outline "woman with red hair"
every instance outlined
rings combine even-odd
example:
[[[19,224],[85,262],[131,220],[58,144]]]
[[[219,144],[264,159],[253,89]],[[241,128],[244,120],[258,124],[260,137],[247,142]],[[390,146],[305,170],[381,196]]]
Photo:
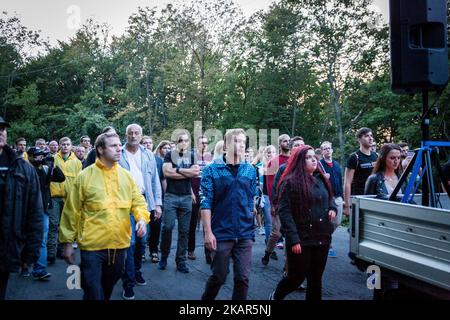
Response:
[[[313,148],[307,145],[295,149],[288,160],[286,169],[280,180],[278,190],[278,204],[277,209],[286,237],[287,267],[287,275],[278,284],[276,289],[271,295],[271,299],[280,300],[290,293],[296,290],[303,281],[307,278],[306,300],[321,300],[322,275],[326,264],[333,226],[332,221],[335,217],[337,210],[329,182],[320,168]]]

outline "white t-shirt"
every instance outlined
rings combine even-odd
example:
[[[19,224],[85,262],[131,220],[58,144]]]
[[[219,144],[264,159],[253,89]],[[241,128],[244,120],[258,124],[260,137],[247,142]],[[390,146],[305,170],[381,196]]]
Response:
[[[125,151],[126,157],[130,166],[130,172],[136,183],[142,194],[144,194],[145,190],[144,178],[143,177],[141,169],[142,165],[142,153],[140,149],[134,154],[125,149]]]

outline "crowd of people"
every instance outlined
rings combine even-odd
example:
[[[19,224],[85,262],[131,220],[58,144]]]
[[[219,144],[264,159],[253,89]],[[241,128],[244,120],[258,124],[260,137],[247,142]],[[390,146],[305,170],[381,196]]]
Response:
[[[152,137],[144,135],[141,125],[129,124],[122,136],[112,127],[105,127],[92,146],[90,136],[83,135],[76,146],[69,137],[48,141],[39,138],[29,149],[25,138],[16,139],[13,149],[7,143],[7,129],[11,126],[0,116],[0,299],[4,299],[10,273],[20,272],[21,276],[47,282],[51,277],[46,267],[57,259],[64,259],[70,264],[77,264],[75,250],[80,250],[81,284],[85,299],[108,300],[115,285],[122,280],[122,298],[129,301],[135,298],[134,287],[147,285],[141,271],[148,247],[148,258],[162,270],[167,270],[175,225],[178,233],[175,259],[176,271],[189,274],[188,259],[195,260],[201,254],[196,251],[196,233],[201,220],[203,231],[205,263],[211,264],[211,273],[200,299],[213,301],[226,280],[232,259],[234,278],[233,300],[247,300],[251,269],[252,249],[256,235],[264,236],[266,247],[260,263],[267,266],[271,259],[279,259],[274,248],[284,248],[284,271],[278,284],[268,299],[282,299],[298,288],[306,289],[306,300],[321,300],[322,277],[328,258],[337,257],[332,245],[332,234],[340,224],[344,215],[350,216],[351,196],[369,194],[387,200],[398,183],[402,171],[411,159],[407,144],[384,144],[378,154],[374,148],[373,132],[368,128],[361,128],[355,133],[360,148],[349,155],[344,172],[333,156],[333,143],[324,140],[317,149],[310,146],[299,136],[279,135],[277,146],[264,146],[255,151],[249,148],[245,131],[241,129],[228,130],[222,140],[211,146],[207,136],[198,136],[192,149],[189,132],[178,132],[175,141],[162,140],[155,148]],[[448,174],[450,170],[450,161],[443,170]]]

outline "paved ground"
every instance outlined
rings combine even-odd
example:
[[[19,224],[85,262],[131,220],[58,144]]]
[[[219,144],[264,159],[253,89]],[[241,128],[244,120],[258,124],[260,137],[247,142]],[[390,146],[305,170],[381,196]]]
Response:
[[[135,287],[135,295],[137,300],[198,300],[201,296],[207,279],[211,273],[209,267],[204,260],[201,231],[197,230],[198,245],[196,251],[197,257],[195,261],[188,260],[188,265],[191,271],[188,275],[176,271],[173,246],[167,269],[163,271],[157,269],[157,264],[153,264],[147,261],[143,264],[143,274],[148,286]],[[359,271],[355,266],[351,265],[348,256],[349,236],[346,228],[339,227],[334,234],[333,245],[337,253],[337,258],[329,258],[323,278],[323,299],[332,300],[366,300],[371,299],[372,293],[366,286],[365,274]],[[43,282],[33,280],[29,278],[21,278],[16,274],[11,275],[6,298],[12,300],[77,300],[82,299],[82,290],[68,290],[65,282],[70,274],[66,274],[67,264],[61,260],[57,260],[56,264],[49,266],[48,270],[52,275],[49,281]],[[253,248],[252,272],[250,280],[249,299],[254,300],[266,300],[277,284],[282,274],[283,260],[283,250],[276,249],[279,257],[278,261],[271,260],[268,266],[263,266],[260,260],[264,251],[264,236],[257,235],[256,242]],[[219,300],[231,298],[232,290],[232,271],[218,296]],[[112,300],[121,299],[122,288],[120,280],[114,289]],[[286,298],[290,300],[299,300],[304,299],[304,292],[296,291]],[[175,237],[175,231],[173,244],[176,244]]]

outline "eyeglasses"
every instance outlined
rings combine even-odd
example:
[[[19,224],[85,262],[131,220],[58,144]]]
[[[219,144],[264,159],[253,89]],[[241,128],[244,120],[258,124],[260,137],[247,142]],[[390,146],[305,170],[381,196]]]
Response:
[[[179,138],[178,143],[185,142],[187,142],[185,143],[189,142],[189,139],[180,139]]]
[[[206,145],[210,144],[207,142],[201,142],[201,144]]]

